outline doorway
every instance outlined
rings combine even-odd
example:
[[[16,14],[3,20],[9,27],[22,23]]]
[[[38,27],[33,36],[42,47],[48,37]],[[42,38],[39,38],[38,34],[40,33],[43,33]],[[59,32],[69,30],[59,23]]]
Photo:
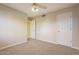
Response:
[[[33,39],[35,39],[35,34],[36,36],[35,31],[35,19],[28,19],[27,24],[27,32],[28,40]]]

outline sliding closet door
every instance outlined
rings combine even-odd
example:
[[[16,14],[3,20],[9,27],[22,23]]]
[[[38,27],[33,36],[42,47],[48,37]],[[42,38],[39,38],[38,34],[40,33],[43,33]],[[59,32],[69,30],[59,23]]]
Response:
[[[67,46],[72,46],[72,12],[66,12],[68,13],[64,13],[57,16],[58,20],[57,21],[57,42],[60,44]]]

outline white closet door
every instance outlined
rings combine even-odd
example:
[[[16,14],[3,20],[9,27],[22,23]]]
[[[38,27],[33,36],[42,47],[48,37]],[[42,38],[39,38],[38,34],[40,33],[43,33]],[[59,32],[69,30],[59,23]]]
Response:
[[[57,16],[58,17],[57,24],[57,42],[60,44],[67,46],[72,46],[72,12],[66,12],[68,13],[64,13]]]

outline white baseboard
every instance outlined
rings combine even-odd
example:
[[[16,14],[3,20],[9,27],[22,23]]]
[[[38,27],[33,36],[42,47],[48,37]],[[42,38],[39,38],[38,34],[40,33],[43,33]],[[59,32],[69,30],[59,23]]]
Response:
[[[11,47],[17,45],[27,42],[25,41],[20,41],[22,42],[17,42],[13,44],[6,46],[5,46],[1,48],[0,49],[1,50]]]
[[[50,42],[43,40],[39,40],[42,41],[55,44],[62,45],[56,42],[52,42],[48,41]],[[79,50],[79,48],[78,47],[74,47],[72,46],[71,48]],[[64,46],[64,45],[63,44],[63,46]],[[69,46],[68,45],[68,47],[69,47]]]
[[[77,47],[71,47],[78,50],[79,50],[79,48]]]
[[[42,40],[39,41],[47,42],[53,44],[58,44],[58,43],[50,41]]]

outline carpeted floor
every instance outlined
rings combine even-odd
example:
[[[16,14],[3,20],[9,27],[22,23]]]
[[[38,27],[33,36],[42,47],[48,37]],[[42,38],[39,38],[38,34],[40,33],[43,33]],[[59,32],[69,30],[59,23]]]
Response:
[[[27,43],[25,43],[11,47],[0,51],[0,55],[78,55],[79,53],[79,51],[75,49],[64,46],[56,44],[52,44],[50,43],[37,40],[32,40],[28,41]]]

